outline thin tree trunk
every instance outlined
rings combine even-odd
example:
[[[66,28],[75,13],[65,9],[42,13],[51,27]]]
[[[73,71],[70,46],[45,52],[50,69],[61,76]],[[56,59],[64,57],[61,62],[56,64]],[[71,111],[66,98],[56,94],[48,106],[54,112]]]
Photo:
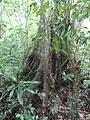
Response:
[[[73,65],[71,68],[74,75],[73,88],[72,95],[71,106],[70,111],[71,109],[71,119],[74,120],[79,120],[79,85],[80,71],[80,62],[79,61],[75,63],[72,63]]]
[[[71,108],[71,114],[72,120],[79,120],[79,86],[78,79],[79,77],[77,73],[75,76],[75,79],[73,87],[72,100],[71,105],[72,103]]]
[[[41,57],[41,61],[43,69],[43,84],[42,99],[42,104],[44,109],[43,110],[43,119],[45,115],[46,108],[48,105],[48,100],[49,86],[49,52],[50,42],[48,38],[48,33],[47,20],[45,14],[43,14],[42,19],[43,28],[42,31],[42,40],[40,48]]]

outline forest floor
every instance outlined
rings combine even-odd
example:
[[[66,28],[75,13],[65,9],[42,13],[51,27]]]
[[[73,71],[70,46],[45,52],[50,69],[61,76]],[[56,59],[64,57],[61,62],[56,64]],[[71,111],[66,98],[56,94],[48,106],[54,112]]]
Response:
[[[52,108],[51,109],[51,105],[49,109],[49,110],[52,109],[52,112],[50,115],[50,113],[46,113],[46,116],[49,118],[46,120],[73,120],[71,118],[70,109],[68,105],[68,101],[67,99],[64,103],[63,101],[64,99],[61,99],[63,100],[59,102],[58,105],[58,109],[56,105],[55,107],[56,104],[52,104]],[[90,120],[90,105],[89,92],[88,92],[90,89],[89,88],[85,89],[82,89],[84,90],[80,89],[79,94],[79,114],[80,120]],[[40,116],[39,120],[43,120],[42,117],[42,115],[40,115]],[[37,114],[38,116],[38,114],[43,114],[39,112],[40,113],[34,113]],[[63,97],[65,98],[65,96]],[[68,97],[67,95],[66,97]]]

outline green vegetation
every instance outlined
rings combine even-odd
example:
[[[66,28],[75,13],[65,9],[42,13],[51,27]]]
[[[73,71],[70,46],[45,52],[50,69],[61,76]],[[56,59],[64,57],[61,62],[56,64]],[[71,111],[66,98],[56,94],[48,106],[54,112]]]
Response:
[[[23,0],[5,0],[1,0],[0,3],[0,115],[2,120],[13,119],[18,120],[61,120],[66,118],[73,120],[79,120],[82,113],[89,118],[88,112],[90,109],[90,89],[90,31],[89,27],[84,26],[83,23],[86,19],[89,20],[90,14],[90,4],[89,0],[78,0],[77,2],[73,0]]]

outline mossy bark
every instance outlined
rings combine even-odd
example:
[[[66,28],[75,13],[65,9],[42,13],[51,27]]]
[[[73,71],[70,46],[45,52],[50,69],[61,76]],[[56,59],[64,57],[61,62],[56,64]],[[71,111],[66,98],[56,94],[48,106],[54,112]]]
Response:
[[[72,64],[71,70],[74,75],[73,85],[72,98],[70,102],[72,103],[70,103],[71,105],[70,109],[71,111],[71,119],[74,120],[79,120],[79,85],[80,79],[79,81],[80,75],[80,61],[73,63]]]

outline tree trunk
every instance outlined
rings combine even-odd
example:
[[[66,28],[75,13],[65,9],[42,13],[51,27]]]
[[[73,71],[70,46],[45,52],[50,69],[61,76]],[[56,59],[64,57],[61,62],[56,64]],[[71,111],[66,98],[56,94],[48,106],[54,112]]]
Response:
[[[70,111],[71,109],[71,119],[74,120],[79,120],[79,83],[80,79],[79,81],[80,75],[80,61],[73,63],[72,64],[71,70],[74,75],[73,88],[72,95],[71,106]]]
[[[48,37],[48,31],[47,20],[45,14],[43,14],[41,18],[43,27],[42,28],[42,41],[40,47],[40,52],[41,56],[40,60],[43,68],[43,84],[42,99],[43,113],[43,119],[45,116],[46,108],[48,105],[48,101],[49,87],[49,53],[50,41]]]
[[[71,108],[71,116],[72,120],[79,120],[79,86],[78,79],[79,77],[77,73],[75,76],[75,79],[73,87],[72,97]]]

